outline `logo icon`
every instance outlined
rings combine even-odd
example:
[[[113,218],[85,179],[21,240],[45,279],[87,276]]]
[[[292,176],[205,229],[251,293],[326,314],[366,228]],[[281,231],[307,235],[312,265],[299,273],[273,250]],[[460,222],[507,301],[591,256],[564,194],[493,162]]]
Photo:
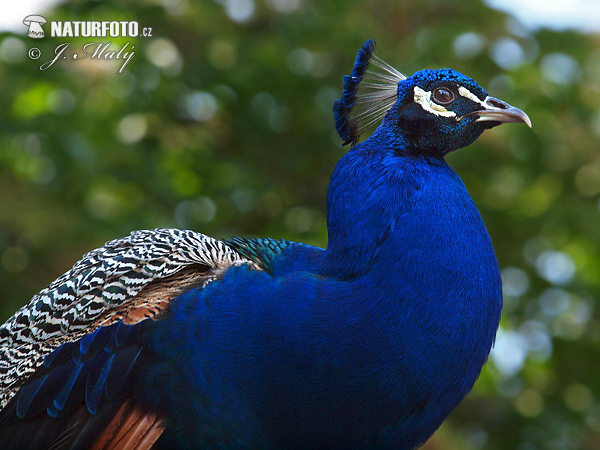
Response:
[[[39,39],[44,37],[44,31],[41,26],[47,22],[45,18],[39,15],[30,15],[23,20],[23,24],[29,27],[27,34],[30,38]]]

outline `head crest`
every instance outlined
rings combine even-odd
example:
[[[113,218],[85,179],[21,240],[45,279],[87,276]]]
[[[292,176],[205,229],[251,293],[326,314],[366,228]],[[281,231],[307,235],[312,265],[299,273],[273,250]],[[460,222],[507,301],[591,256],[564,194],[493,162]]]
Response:
[[[352,74],[343,76],[344,91],[341,98],[334,103],[333,109],[336,129],[343,141],[343,145],[351,144],[353,147],[358,141],[362,132],[371,125],[378,123],[396,101],[398,83],[407,77],[373,54],[376,44],[375,40],[365,41],[357,54]],[[370,65],[381,71],[367,70]]]

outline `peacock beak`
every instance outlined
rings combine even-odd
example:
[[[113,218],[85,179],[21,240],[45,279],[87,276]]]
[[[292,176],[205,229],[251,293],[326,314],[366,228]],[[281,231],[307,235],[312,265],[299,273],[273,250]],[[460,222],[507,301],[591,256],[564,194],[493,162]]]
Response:
[[[472,112],[468,115],[478,115],[476,122],[487,121],[492,121],[504,123],[524,123],[531,128],[533,123],[525,112],[503,101],[493,97],[488,96],[483,103],[484,109]]]

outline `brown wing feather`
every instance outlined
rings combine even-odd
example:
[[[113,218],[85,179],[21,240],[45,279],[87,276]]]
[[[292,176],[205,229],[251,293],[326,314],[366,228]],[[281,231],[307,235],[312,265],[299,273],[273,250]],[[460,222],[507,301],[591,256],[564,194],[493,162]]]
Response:
[[[116,309],[115,315],[109,318],[100,325],[107,326],[121,319],[127,324],[133,324],[139,322],[148,318],[155,319],[165,312],[169,304],[174,298],[192,288],[205,285],[218,278],[221,272],[213,270],[202,265],[193,265],[169,277],[157,280],[147,286],[128,304]]]
[[[125,450],[150,449],[160,437],[164,430],[164,423],[157,414],[144,412],[126,400],[115,415],[113,419],[97,439],[92,447],[92,450]]]

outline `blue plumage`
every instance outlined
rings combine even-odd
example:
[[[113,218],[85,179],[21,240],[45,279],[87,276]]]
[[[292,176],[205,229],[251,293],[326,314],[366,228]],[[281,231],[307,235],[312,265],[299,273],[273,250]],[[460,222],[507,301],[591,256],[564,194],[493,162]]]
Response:
[[[126,401],[145,412],[161,416],[160,445],[166,448],[282,448],[367,447],[413,449],[425,441],[472,388],[493,344],[502,306],[501,280],[492,244],[480,215],[460,178],[444,160],[444,155],[473,141],[485,130],[504,122],[530,122],[523,112],[487,95],[474,81],[450,69],[420,71],[408,78],[391,72],[378,78],[383,93],[364,98],[358,89],[373,51],[375,41],[367,41],[358,53],[352,76],[344,78],[344,93],[334,108],[336,127],[344,142],[357,143],[362,119],[378,115],[384,101],[383,122],[376,132],[341,158],[332,175],[327,198],[328,245],[326,249],[274,239],[233,239],[223,242],[252,264],[233,264],[170,301],[167,313],[157,320],[146,319],[130,326],[120,322],[87,335],[74,344],[65,344],[45,359],[44,367],[30,378],[0,416],[6,426],[20,427],[18,419],[34,421],[46,404],[49,416],[66,417],[67,411],[79,402],[98,430],[107,425],[106,412]],[[355,104],[368,104],[373,112],[349,118]],[[87,425],[85,436],[96,436]],[[60,373],[62,382],[49,382]]]
[[[21,389],[16,406],[16,414],[21,419],[33,417],[43,409],[47,409],[47,413],[53,417],[63,416],[84,401],[89,411],[93,413],[97,411],[102,398],[111,399],[118,395],[141,352],[141,346],[137,345],[136,336],[127,340],[135,326],[128,326],[120,322],[109,327],[103,327],[81,338],[78,342],[65,344],[51,354],[45,361],[44,368]]]

